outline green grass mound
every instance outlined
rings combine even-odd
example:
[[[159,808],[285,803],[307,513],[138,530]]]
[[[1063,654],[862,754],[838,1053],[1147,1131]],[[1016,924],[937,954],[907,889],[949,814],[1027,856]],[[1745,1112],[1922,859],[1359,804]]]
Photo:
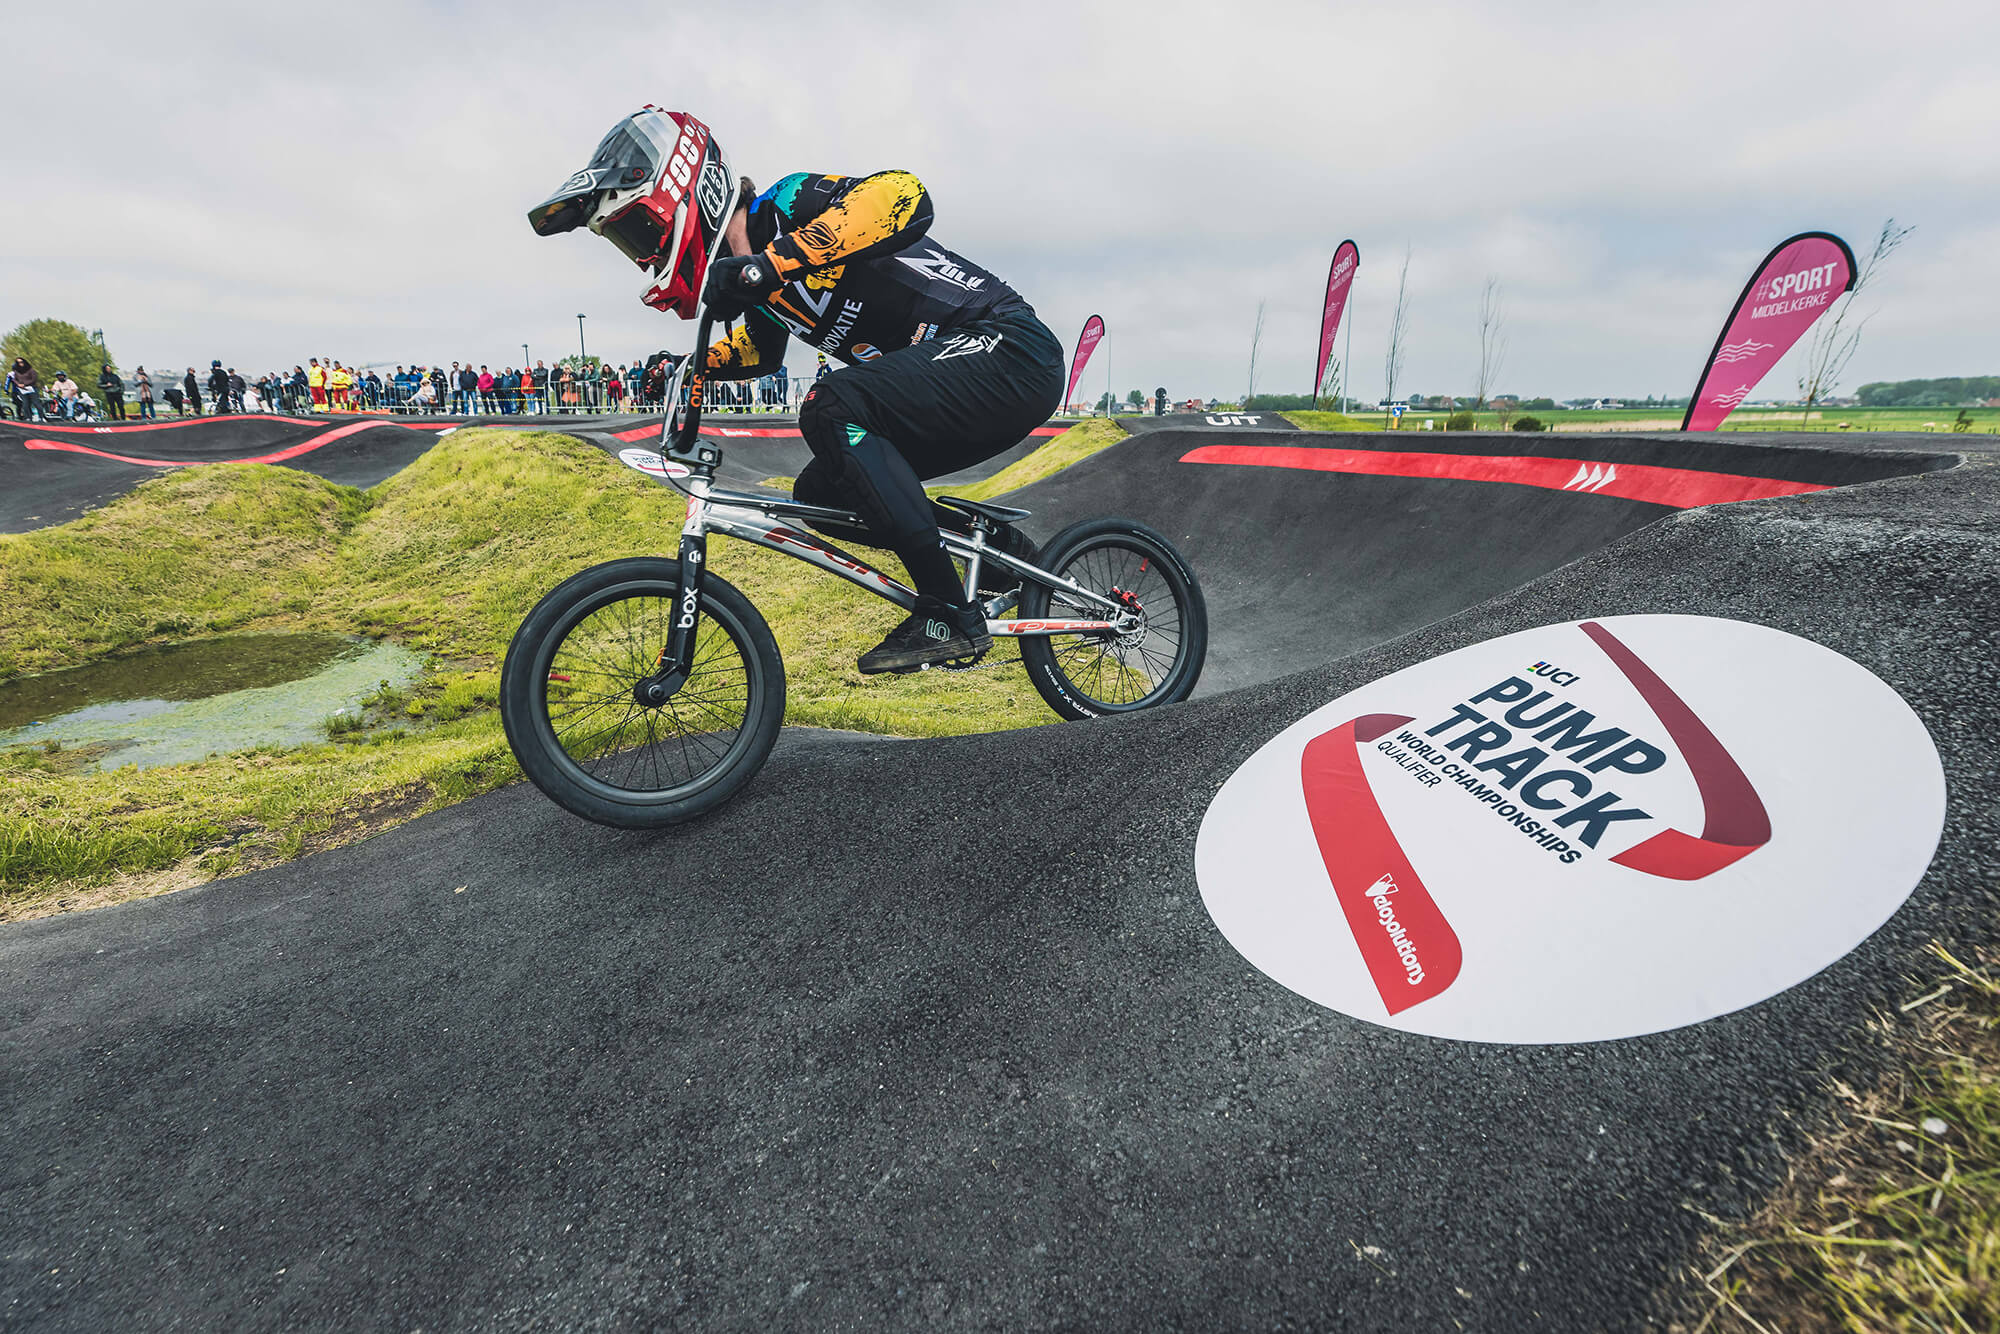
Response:
[[[1330,411],[1299,410],[1285,412],[1280,415],[1299,429],[1309,431],[1379,431],[1383,429],[1382,423],[1355,418],[1341,413]]]
[[[0,919],[151,892],[345,841],[415,813],[493,788],[518,776],[495,709],[500,662],[515,627],[540,596],[578,569],[618,557],[672,552],[685,511],[680,496],[565,435],[481,429],[455,432],[394,478],[365,493],[295,471],[260,465],[176,469],[69,525],[0,538],[0,605],[9,609],[0,678],[82,664],[141,644],[235,631],[324,630],[387,637],[431,656],[424,680],[406,695],[376,701],[369,726],[302,749],[219,756],[191,766],[79,773],[72,757],[14,749],[0,759]],[[789,723],[922,737],[1005,729],[1054,720],[1027,680],[1012,644],[997,647],[990,667],[972,673],[863,678],[853,661],[897,620],[889,604],[777,554],[722,539],[712,549],[715,570],[749,595],[768,619],[786,657]]]
[[[953,488],[953,493],[967,499],[985,501],[1043,480],[1124,439],[1129,433],[1113,419],[1099,418],[1085,421],[1048,440],[1044,445],[990,477],[966,487]]]

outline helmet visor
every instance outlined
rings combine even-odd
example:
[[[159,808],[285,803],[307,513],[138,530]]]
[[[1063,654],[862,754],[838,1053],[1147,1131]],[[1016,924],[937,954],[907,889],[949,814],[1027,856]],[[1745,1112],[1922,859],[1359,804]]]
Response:
[[[550,197],[530,210],[527,218],[538,235],[547,236],[567,232],[588,222],[599,196],[606,190],[635,188],[653,179],[660,163],[660,152],[653,139],[636,124],[637,117],[627,117],[603,138],[586,167],[570,176]]]

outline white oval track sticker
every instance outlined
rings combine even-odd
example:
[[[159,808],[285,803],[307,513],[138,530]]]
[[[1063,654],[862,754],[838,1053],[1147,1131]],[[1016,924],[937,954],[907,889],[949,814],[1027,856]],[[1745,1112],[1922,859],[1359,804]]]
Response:
[[[690,475],[689,467],[666,458],[655,452],[636,448],[628,448],[620,451],[618,457],[625,465],[657,478],[682,478]]]
[[[1200,828],[1195,865],[1205,904],[1226,938],[1257,967],[1290,989],[1338,1011],[1397,1029],[1446,1038],[1509,1043],[1580,1042],[1630,1037],[1703,1021],[1771,997],[1840,959],[1888,919],[1919,883],[1941,836],[1946,791],[1939,757],[1922,723],[1896,692],[1860,665],[1818,644],[1765,627],[1721,618],[1643,615],[1552,625],[1477,644],[1389,675],[1318,709],[1268,742],[1222,786]]]

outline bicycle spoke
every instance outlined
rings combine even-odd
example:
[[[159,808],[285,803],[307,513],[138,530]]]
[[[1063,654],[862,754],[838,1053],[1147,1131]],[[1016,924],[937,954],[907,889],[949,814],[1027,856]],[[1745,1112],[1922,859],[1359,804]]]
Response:
[[[1138,605],[1141,627],[1136,633],[1106,637],[1087,635],[1054,638],[1048,643],[1057,669],[1081,695],[1102,704],[1124,707],[1139,704],[1170,680],[1185,648],[1183,608],[1171,582],[1162,573],[1154,553],[1109,539],[1080,552],[1056,572],[1094,593],[1119,601],[1119,592]],[[1064,590],[1051,590],[1049,615],[1069,619],[1101,619],[1104,609]]]
[[[631,791],[667,792],[700,779],[727,759],[746,725],[751,699],[751,671],[743,650],[724,624],[705,614],[683,686],[658,709],[641,705],[632,691],[659,667],[678,610],[673,598],[651,593],[616,598],[584,616],[565,634],[552,659],[545,691],[546,715],[558,745],[583,772],[608,785]]]

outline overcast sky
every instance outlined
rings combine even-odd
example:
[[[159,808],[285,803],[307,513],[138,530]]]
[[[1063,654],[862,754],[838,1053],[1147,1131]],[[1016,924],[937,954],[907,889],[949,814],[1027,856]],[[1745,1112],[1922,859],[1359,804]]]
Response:
[[[2000,5],[1983,0],[1859,4],[1688,0],[1669,6],[1590,3],[1144,4],[514,4],[16,5],[1,27],[0,328],[45,314],[102,330],[122,365],[287,367],[314,354],[362,364],[465,359],[496,365],[575,351],[579,311],[591,352],[620,357],[690,343],[691,327],[639,305],[636,269],[598,237],[535,238],[523,214],[583,162],[610,123],[648,101],[709,121],[739,171],[763,184],[794,169],[846,174],[907,167],[932,189],[936,237],[1015,284],[1068,346],[1088,313],[1104,315],[1113,386],[1230,398],[1243,392],[1257,303],[1267,301],[1258,389],[1308,391],[1327,259],[1345,236],[1363,253],[1350,310],[1355,392],[1380,392],[1386,327],[1404,252],[1411,254],[1406,392],[1468,392],[1478,365],[1474,313],[1486,277],[1503,284],[1509,341],[1501,388],[1533,396],[1687,394],[1735,296],[1769,247],[1797,230],[1831,229],[1863,253],[1886,216],[1918,227],[1862,309],[1876,312],[1846,382],[2000,371]],[[1790,362],[1766,379],[1759,397],[1789,390]]]

